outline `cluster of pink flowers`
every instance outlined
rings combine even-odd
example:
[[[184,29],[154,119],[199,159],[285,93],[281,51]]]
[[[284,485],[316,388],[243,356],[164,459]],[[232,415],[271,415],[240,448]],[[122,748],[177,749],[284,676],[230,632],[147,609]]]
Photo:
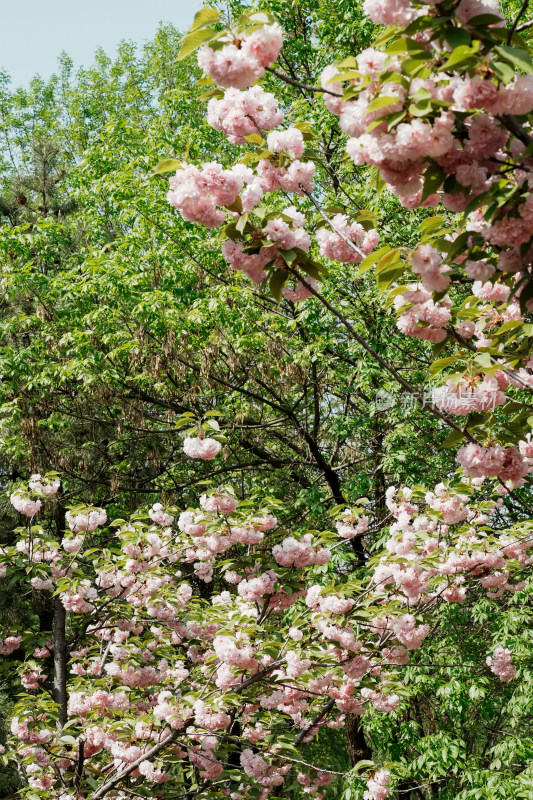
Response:
[[[361,689],[361,694],[364,699],[370,701],[376,710],[385,713],[389,713],[398,707],[400,701],[398,695],[393,693],[387,694],[367,688]]]
[[[93,602],[97,597],[97,591],[87,579],[80,582],[77,586],[75,591],[64,592],[60,594],[61,601],[67,611],[74,613],[86,613],[91,612],[94,608]]]
[[[22,641],[22,637],[18,636],[9,636],[4,639],[0,639],[0,655],[9,655],[13,652],[18,649]]]
[[[210,98],[207,109],[207,121],[212,127],[225,133],[231,143],[236,144],[245,144],[246,137],[261,131],[270,131],[282,123],[284,115],[275,96],[265,90],[258,84],[242,92],[230,87],[221,99]]]
[[[498,85],[489,78],[476,75],[474,77],[454,78],[449,84],[455,106],[458,110],[463,111],[482,109],[494,115],[505,114],[526,114],[533,110],[533,82],[530,76],[516,75],[511,83]]]
[[[277,23],[261,27],[249,34],[245,33],[234,37],[230,35],[221,49],[214,49],[208,45],[203,45],[198,52],[198,65],[221,86],[243,89],[249,86],[257,79],[263,76],[266,68],[270,66],[276,59],[283,43],[283,32]]]
[[[468,518],[469,514],[468,504],[470,499],[467,495],[460,493],[451,493],[442,482],[435,487],[433,492],[426,492],[425,500],[428,506],[441,514],[443,522],[447,525],[456,524]]]
[[[130,705],[126,692],[109,692],[102,690],[97,690],[91,694],[84,692],[72,692],[69,694],[68,711],[69,716],[78,716],[85,718],[90,711],[94,709],[105,710],[103,709],[126,711],[129,709]]]
[[[354,222],[350,223],[346,215],[338,213],[331,220],[334,231],[322,226],[317,232],[316,238],[322,255],[331,259],[346,263],[360,263],[362,259],[376,248],[380,240],[379,233],[374,228],[367,232],[360,223]]]
[[[276,767],[269,765],[260,755],[256,754],[250,749],[246,749],[241,753],[240,760],[241,765],[248,776],[256,779],[260,785],[268,787],[278,786],[284,783],[284,779],[283,774],[287,772],[290,766]]]
[[[216,636],[213,641],[213,647],[217,656],[223,663],[243,669],[254,668],[257,664],[253,649],[249,644],[243,643],[240,647],[231,636]]]
[[[351,610],[356,602],[350,598],[342,598],[336,595],[321,595],[321,587],[317,585],[313,585],[308,589],[306,597],[306,605],[311,608],[322,613],[345,614]]]
[[[508,682],[516,675],[516,669],[513,665],[511,659],[511,652],[509,649],[501,647],[496,647],[492,657],[487,657],[486,662],[493,673],[499,677],[501,681]]]
[[[294,303],[300,302],[312,296],[312,293],[308,287],[310,287],[315,290],[318,290],[318,284],[313,278],[307,278],[306,281],[307,286],[301,282],[296,282],[296,287],[292,289],[286,286],[282,289],[282,293],[285,299]]]
[[[439,387],[433,394],[434,403],[442,410],[452,414],[466,416],[475,411],[481,412],[492,410],[506,402],[506,396],[503,390],[508,384],[508,380],[503,372],[499,371],[497,375],[485,375],[481,381],[479,375],[472,379],[462,379],[456,382],[448,380],[445,386]]]
[[[222,251],[228,263],[232,269],[242,271],[252,282],[259,283],[266,279],[265,267],[270,264],[286,271],[286,265],[279,251],[285,251],[297,248],[305,252],[309,249],[311,242],[309,235],[303,228],[306,217],[293,206],[283,209],[282,216],[269,219],[264,228],[263,235],[273,243],[269,246],[264,245],[249,252],[240,241],[227,240],[222,247]],[[285,286],[282,291],[285,298],[294,302],[298,302],[311,296],[311,290],[299,281],[295,289],[291,289]],[[307,282],[311,287],[316,288],[316,280],[307,277]],[[263,189],[258,185],[258,198],[262,197]],[[243,206],[247,205],[246,191],[243,195]]]
[[[351,67],[344,79],[342,66],[327,66],[321,77],[325,104],[332,113],[339,116],[340,127],[349,137],[346,150],[356,164],[377,166],[385,182],[407,208],[434,206],[441,202],[449,211],[463,212],[476,196],[482,201],[486,194],[490,215],[487,220],[482,207],[470,213],[466,228],[477,236],[465,243],[466,256],[454,256],[455,265],[463,263],[467,277],[473,279],[472,296],[488,304],[506,304],[502,309],[472,303],[458,310],[457,332],[464,338],[477,337],[476,347],[483,348],[492,344],[486,332],[504,322],[524,321],[518,302],[508,302],[512,288],[506,276],[494,278],[497,268],[504,272],[519,272],[526,257],[518,249],[530,240],[533,217],[533,195],[527,190],[530,159],[521,157],[525,147],[518,132],[508,128],[505,115],[523,115],[533,111],[533,76],[516,74],[505,81],[497,80],[489,71],[458,75],[452,67],[446,72],[440,66],[427,78],[414,77],[407,70],[400,85],[390,73],[403,73],[402,59],[370,48],[357,56],[357,75]],[[403,333],[436,344],[445,340],[453,306],[448,296],[434,304],[430,294],[446,292],[456,275],[432,244],[423,244],[410,255],[413,272],[421,279],[422,286],[408,287],[395,296],[395,306],[401,313],[397,325]],[[426,5],[408,0],[365,0],[364,10],[376,23],[403,26],[426,13]],[[444,389],[437,403],[452,413],[470,414],[469,405],[503,404],[503,387],[495,388],[488,379],[484,386],[456,403]],[[463,0],[448,12],[454,24],[465,25],[474,17],[484,13],[499,13],[497,0]],[[493,187],[499,188],[502,179],[508,180],[508,164],[514,160],[517,183],[524,188],[506,203],[493,203]],[[433,54],[440,59],[443,43],[433,36],[429,19],[426,30],[415,35],[426,49],[428,65]],[[390,117],[427,100],[436,102],[430,114],[405,120]],[[441,183],[431,195],[422,192],[427,166],[442,171]],[[520,382],[511,381],[521,389],[532,377],[519,367]],[[326,230],[316,236],[332,243],[333,235]],[[331,247],[321,251],[329,258],[339,258]],[[342,237],[338,245],[348,253],[348,243]],[[350,93],[343,100],[343,87],[347,82]],[[486,244],[474,251],[481,238]]]
[[[437,158],[446,154],[454,147],[454,140],[452,133],[455,117],[452,112],[442,112],[432,123],[417,119],[407,123],[400,123],[392,132],[385,132],[378,127],[367,133],[350,138],[346,148],[349,155],[356,165],[370,164],[379,167],[383,179],[394,193],[400,195],[413,195],[421,190],[424,161],[427,157]]]
[[[222,166],[215,162],[203,164],[201,169],[193,165],[187,165],[183,168],[177,170],[175,176],[171,177],[169,181],[170,189],[167,195],[167,199],[170,204],[179,210],[182,216],[186,221],[199,223],[209,228],[214,228],[223,224],[226,219],[226,212],[224,208],[233,204],[246,183],[252,180],[253,172],[240,163],[225,171]]]
[[[410,650],[419,648],[424,640],[430,633],[430,628],[428,624],[416,625],[416,621],[413,615],[406,614],[393,622],[392,629],[396,637],[404,647]]]
[[[224,493],[222,491],[218,491],[210,495],[204,494],[200,497],[200,504],[204,510],[211,514],[217,514],[228,515],[233,513],[238,508],[238,500],[230,494]]]
[[[45,477],[44,478],[39,474],[33,474],[28,483],[29,490],[40,492],[46,496],[52,496],[58,492],[60,485],[59,479],[54,479],[50,480]]]
[[[163,526],[168,526],[172,525],[174,518],[172,515],[164,511],[161,503],[155,503],[149,511],[148,513],[150,518],[157,524]]]
[[[143,760],[138,768],[138,772],[151,782],[159,784],[165,782],[170,779],[170,774],[156,769],[153,763],[148,760]]]
[[[514,447],[504,448],[500,445],[485,447],[471,442],[458,451],[457,460],[471,478],[496,477],[505,482],[509,481],[516,485],[529,473],[530,466],[518,450]]]
[[[54,731],[49,728],[39,726],[40,719],[35,719],[30,713],[26,718],[22,719],[16,715],[11,721],[11,731],[14,736],[26,745],[41,745],[46,743],[52,739],[54,735]]]
[[[66,519],[69,525],[70,530],[75,533],[79,533],[85,531],[93,531],[98,527],[105,525],[107,521],[107,515],[106,511],[100,508],[94,508],[96,509],[87,510],[87,513],[81,513],[73,514],[68,510],[66,514]]]
[[[446,291],[450,283],[450,278],[443,274],[442,259],[437,250],[429,245],[422,245],[413,251],[411,258],[412,271],[421,276],[423,286],[429,293]]]
[[[297,775],[297,779],[300,784],[305,787],[304,791],[309,794],[312,794],[319,800],[324,796],[321,794],[317,795],[316,792],[322,786],[330,784],[333,779],[333,775],[326,771],[320,771],[313,779],[311,776],[304,773],[300,773]]]
[[[84,540],[82,536],[76,536],[74,537],[67,537],[63,538],[61,544],[64,550],[69,553],[74,554],[78,553],[83,544]]]
[[[280,218],[270,219],[267,223],[264,230],[265,235],[281,250],[288,250],[298,248],[306,252],[308,251],[311,243],[310,236],[302,227],[303,221],[303,215],[299,214],[293,207],[284,213],[295,211],[291,226],[287,221]]]
[[[396,324],[399,330],[406,335],[434,343],[442,342],[447,337],[446,325],[450,322],[452,301],[446,296],[438,302],[434,302],[430,292],[417,285],[410,285],[394,297],[394,307],[401,312]]]
[[[352,513],[351,509],[346,509],[338,519],[335,524],[339,535],[342,539],[351,539],[362,535],[367,531],[369,523],[369,517]]]
[[[403,26],[407,25],[416,18],[416,10],[412,6],[410,0],[394,0],[394,2],[389,2],[389,0],[364,0],[363,9],[366,15],[376,24]]]
[[[363,796],[364,800],[384,800],[390,792],[389,784],[390,780],[390,772],[387,770],[378,770],[367,782],[367,790],[365,791]]]
[[[208,707],[206,705],[202,700],[197,700],[193,707],[195,718],[195,723],[199,726],[212,731],[216,730],[225,729],[230,725],[231,719],[229,715],[223,711],[217,711],[215,712]]]
[[[273,570],[255,577],[251,577],[240,581],[238,585],[238,591],[239,595],[248,602],[260,602],[265,595],[272,594],[278,577]]]
[[[41,499],[33,500],[24,494],[19,489],[10,496],[10,501],[14,508],[21,513],[27,516],[32,517],[38,512],[42,505]]]
[[[268,277],[263,268],[273,260],[272,248],[268,247],[261,247],[258,252],[248,253],[241,242],[237,242],[229,239],[222,245],[222,252],[226,260],[232,269],[243,272],[247,277],[255,283],[260,283]]]
[[[272,548],[254,548],[278,522],[272,514],[252,512],[227,486],[208,491],[200,498],[200,508],[182,512],[175,532],[168,527],[161,504],[152,506],[149,523],[138,516],[117,526],[117,545],[99,561],[95,581],[89,579],[85,562],[79,566],[46,536],[31,545],[59,571],[67,560],[73,584],[59,595],[68,610],[88,614],[85,639],[70,655],[68,712],[73,729],[83,730],[85,758],[102,754],[119,770],[140,761],[132,776],[157,784],[169,779],[166,755],[193,762],[203,780],[218,780],[224,768],[224,755],[218,752],[221,732],[229,733],[234,722],[223,697],[241,687],[243,740],[251,745],[241,750],[242,782],[237,793],[246,798],[248,785],[258,785],[265,800],[273,787],[281,786],[292,764],[260,748],[279,715],[290,720],[308,742],[322,725],[339,728],[346,713],[363,714],[369,706],[388,714],[399,707],[395,673],[382,667],[408,663],[410,651],[420,648],[431,629],[416,613],[441,600],[460,602],[467,576],[494,596],[505,590],[519,591],[520,584],[510,584],[514,561],[528,565],[530,542],[500,535],[495,549],[476,533],[475,524],[484,528],[488,517],[478,512],[466,496],[440,484],[430,493],[389,487],[386,504],[394,518],[387,549],[368,586],[377,601],[370,625],[351,618],[358,605],[348,586],[326,587],[305,584],[305,568],[326,563],[332,554],[308,533],[301,539],[288,536]],[[57,781],[58,770],[72,770],[71,751],[59,742],[37,752],[21,752],[20,747],[40,747],[55,735],[40,723],[35,728],[17,719],[13,731],[28,775],[39,787]],[[204,600],[199,596],[182,612],[194,594],[180,571],[193,572],[203,580],[216,568],[216,556],[232,547],[247,553],[224,565],[230,590]],[[345,510],[336,521],[340,537],[347,539],[367,529],[368,521],[357,508]],[[285,625],[268,623],[271,613],[298,603],[292,622],[283,632],[285,643],[272,652],[272,630]],[[37,703],[44,690],[42,669],[29,662],[21,671],[23,683]],[[187,735],[187,745],[172,745],[153,762],[146,754],[171,729]],[[497,649],[489,666],[505,681],[513,668],[505,653]],[[328,782],[328,773],[302,775],[297,780],[312,794]],[[388,783],[378,772],[367,782],[370,800],[383,797]],[[315,720],[324,697],[335,701],[331,714]],[[0,644],[8,654],[21,643],[17,636]],[[247,681],[262,680],[261,691],[246,692]],[[448,526],[469,521],[454,540]],[[533,457],[531,441],[523,440],[524,458]],[[107,593],[99,614],[94,611],[100,591]],[[12,553],[32,552],[28,541]],[[386,612],[381,604],[392,598],[394,611]],[[35,657],[50,656],[48,643]],[[407,602],[407,613],[395,611],[401,602]],[[425,498],[427,510],[419,512]]]
[[[28,691],[36,690],[40,688],[39,681],[47,679],[47,675],[43,672],[41,667],[37,667],[39,668],[26,670],[22,672],[20,677],[23,687]]]
[[[312,535],[306,534],[300,541],[292,537],[286,537],[280,545],[275,545],[272,552],[276,562],[282,566],[299,568],[311,565],[318,565],[327,563],[331,559],[331,554],[329,550],[325,548],[321,548],[315,549],[312,544]]]
[[[204,460],[212,460],[217,456],[221,449],[221,443],[213,438],[186,437],[183,444],[183,450],[186,455],[192,458],[198,458]]]
[[[201,741],[200,749],[191,749],[189,752],[192,762],[198,767],[200,776],[204,779],[209,780],[215,780],[220,777],[223,770],[223,765],[216,758],[213,752],[218,741],[213,737],[209,736],[204,736]]]
[[[306,192],[312,192],[314,188],[313,178],[315,173],[315,164],[311,161],[301,161],[297,159],[292,161],[288,168],[277,166],[269,159],[265,158],[260,161],[257,168],[257,178],[252,182],[251,187],[259,187],[263,193],[272,192],[279,190],[288,193],[302,195]]]
[[[291,127],[282,131],[274,131],[268,134],[267,139],[267,148],[274,153],[280,153],[286,151],[292,159],[298,159],[303,155],[305,148],[305,144],[303,135],[299,128]]]

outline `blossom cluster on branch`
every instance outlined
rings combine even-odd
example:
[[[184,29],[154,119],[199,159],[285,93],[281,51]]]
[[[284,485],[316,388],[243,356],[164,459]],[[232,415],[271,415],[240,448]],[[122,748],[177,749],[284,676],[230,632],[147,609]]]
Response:
[[[255,283],[267,281],[273,295],[296,303],[313,296],[323,301],[319,283],[330,263],[361,264],[355,278],[374,267],[380,293],[387,292],[397,314],[397,327],[403,334],[435,345],[435,356],[446,348],[450,354],[434,363],[432,374],[445,376],[435,402],[443,417],[464,416],[463,437],[467,440],[457,459],[470,476],[496,478],[512,490],[527,480],[527,464],[516,448],[531,426],[527,395],[533,386],[532,331],[527,315],[533,309],[531,157],[533,145],[529,115],[533,110],[533,66],[526,42],[514,28],[509,31],[494,0],[433,5],[417,0],[368,0],[363,7],[373,22],[390,26],[377,38],[376,46],[325,67],[316,86],[305,90],[318,92],[346,138],[346,151],[356,168],[365,167],[409,209],[441,206],[441,215],[422,220],[420,242],[414,249],[381,245],[375,219],[369,212],[337,211],[329,216],[313,192],[320,169],[329,170],[312,147],[316,135],[312,120],[286,125],[287,109],[257,82],[269,70],[290,84],[295,80],[272,68],[282,46],[282,29],[267,11],[242,16],[223,31],[212,25],[218,20],[215,11],[199,18],[183,47],[184,56],[193,51],[199,30],[203,37],[197,62],[216,85],[206,111],[209,124],[226,135],[231,143],[246,147],[246,153],[229,170],[216,163],[181,166],[170,180],[169,200],[186,219],[211,227],[224,226],[222,252],[231,268],[242,272]],[[286,195],[292,195],[298,205],[287,206]],[[509,414],[511,426],[501,424]]]
[[[284,505],[272,502],[262,507],[236,497],[231,487],[212,488],[201,495],[198,507],[178,512],[159,503],[126,519],[109,523],[115,539],[102,550],[94,545],[107,518],[103,509],[77,507],[66,513],[71,530],[60,542],[52,522],[57,499],[49,494],[50,522],[45,505],[18,530],[16,545],[2,549],[1,560],[6,572],[45,594],[56,593],[68,616],[62,645],[56,633],[6,631],[0,642],[0,654],[16,661],[22,689],[12,722],[8,756],[16,759],[33,793],[48,798],[124,797],[125,780],[158,785],[195,771],[207,787],[215,781],[231,799],[276,796],[276,788],[294,779],[317,799],[332,777],[326,766],[293,759],[295,744],[311,740],[323,726],[342,727],[346,713],[364,715],[369,707],[386,715],[400,708],[405,691],[401,670],[429,636],[432,611],[442,603],[463,603],[468,591],[484,590],[488,599],[524,589],[523,572],[533,561],[533,531],[527,526],[496,536],[490,529],[491,516],[501,507],[502,499],[489,500],[473,480],[460,492],[442,484],[431,490],[389,487],[386,503],[394,519],[384,551],[372,558],[366,585],[343,583],[325,587],[320,581],[321,566],[337,558],[347,540],[368,530],[371,514],[364,502],[337,512],[337,532],[286,532],[277,521]],[[500,642],[481,665],[506,683],[517,675],[510,649]],[[389,790],[390,770],[384,769],[369,774],[365,798],[384,798]],[[65,681],[59,706],[50,702],[50,690],[62,688],[55,649],[66,646]],[[32,501],[41,487],[20,486],[11,498],[18,511],[20,495]],[[198,586],[215,581],[226,586],[206,599]],[[238,780],[230,769],[236,757],[242,769]]]

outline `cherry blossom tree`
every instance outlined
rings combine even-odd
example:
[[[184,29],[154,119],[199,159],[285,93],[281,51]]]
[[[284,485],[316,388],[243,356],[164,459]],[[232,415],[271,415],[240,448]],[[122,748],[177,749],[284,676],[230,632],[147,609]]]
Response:
[[[27,521],[0,555],[6,578],[45,596],[54,606],[52,625],[4,630],[0,646],[5,670],[15,672],[23,690],[14,713],[7,757],[15,760],[30,798],[173,797],[283,797],[301,790],[319,798],[334,775],[325,762],[305,758],[302,749],[324,730],[342,728],[348,718],[392,719],[407,706],[411,688],[405,677],[419,656],[438,664],[437,625],[476,596],[490,609],[521,602],[531,559],[531,522],[507,519],[504,497],[530,514],[528,476],[533,457],[528,396],[531,385],[528,187],[530,133],[528,114],[533,108],[530,58],[517,17],[507,29],[496,7],[464,1],[459,4],[366,2],[364,9],[374,23],[388,25],[372,48],[326,68],[317,84],[305,83],[275,63],[284,46],[281,22],[267,11],[223,22],[213,10],[200,11],[182,48],[183,58],[196,49],[210,95],[207,122],[232,145],[247,148],[237,163],[162,163],[155,172],[174,171],[167,199],[186,222],[221,232],[220,250],[231,269],[300,309],[319,303],[400,388],[417,399],[421,392],[362,334],[326,289],[340,269],[361,276],[374,269],[379,290],[402,335],[433,345],[430,378],[443,378],[426,410],[451,430],[447,444],[457,447],[458,471],[434,487],[391,486],[386,493],[389,530],[371,555],[360,543],[385,526],[367,498],[337,504],[322,531],[278,524],[288,511],[280,500],[249,498],[226,485],[206,489],[193,507],[181,511],[161,501],[108,525],[107,510],[83,505],[67,508],[58,474],[37,475],[12,487],[11,504]],[[369,166],[377,189],[391,190],[408,210],[442,206],[441,215],[423,219],[416,248],[389,247],[372,212],[343,207],[343,186],[332,208],[324,202],[319,172],[328,168],[315,149],[314,120],[289,124],[291,108],[258,83],[265,76],[314,95],[346,137],[346,153],[357,169]],[[528,685],[528,650],[507,626],[493,635],[476,667],[492,685]],[[215,418],[187,412],[180,417],[184,452],[194,465],[217,459],[225,439]],[[400,763],[361,760],[356,767],[366,800],[384,800],[411,779]],[[366,565],[364,578],[342,569],[355,549]]]

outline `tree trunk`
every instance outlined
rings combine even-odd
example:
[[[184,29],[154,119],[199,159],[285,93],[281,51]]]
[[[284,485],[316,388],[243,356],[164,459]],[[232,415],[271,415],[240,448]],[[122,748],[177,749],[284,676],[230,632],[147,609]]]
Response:
[[[67,721],[67,705],[68,701],[67,684],[67,659],[66,636],[66,611],[58,595],[53,598],[54,608],[53,631],[54,655],[54,673],[53,696],[58,708],[58,729],[62,729]],[[56,517],[56,524],[58,539],[63,536],[65,525],[65,510],[62,496],[57,498],[59,502]]]
[[[370,760],[372,757],[372,752],[365,739],[360,716],[355,714],[348,713],[346,716],[346,723],[345,727],[346,735],[347,750],[352,766],[355,766],[360,760]]]
[[[66,659],[66,611],[59,597],[57,595],[54,599],[54,630],[53,634],[54,646],[54,688],[53,693],[54,699],[58,706],[58,728],[62,729],[67,721],[67,682]]]

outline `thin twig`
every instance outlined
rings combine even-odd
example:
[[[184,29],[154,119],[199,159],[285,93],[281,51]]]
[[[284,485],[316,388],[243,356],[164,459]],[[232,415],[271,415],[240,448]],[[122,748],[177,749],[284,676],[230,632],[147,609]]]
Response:
[[[329,94],[335,97],[341,97],[343,96],[321,87],[312,86],[298,81],[285,74],[273,69],[274,68],[266,67],[267,71],[274,75],[283,81],[291,85],[301,89],[315,93],[322,93]]]
[[[524,0],[516,18],[513,23],[508,33],[507,41],[507,45],[511,44],[512,37],[517,28],[519,20],[523,15],[527,9],[529,4],[529,0]]]

